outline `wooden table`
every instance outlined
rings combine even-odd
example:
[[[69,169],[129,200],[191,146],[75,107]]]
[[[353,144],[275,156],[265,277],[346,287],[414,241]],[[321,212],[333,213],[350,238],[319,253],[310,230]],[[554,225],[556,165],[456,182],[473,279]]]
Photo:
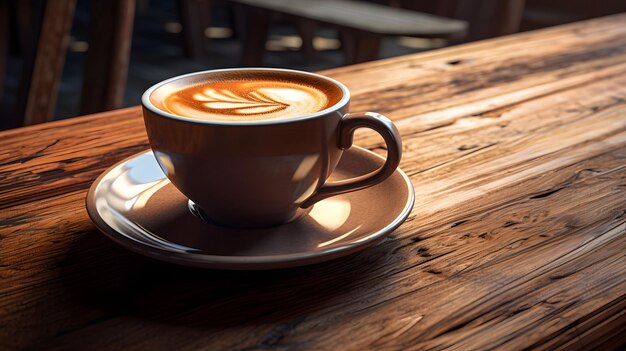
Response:
[[[415,185],[417,201],[410,218],[382,244],[350,257],[303,268],[257,272],[206,271],[161,263],[124,250],[100,234],[86,215],[84,202],[87,189],[96,176],[114,162],[147,148],[141,113],[137,107],[0,133],[0,348],[139,349],[377,349],[454,350],[519,349],[615,349],[626,343],[626,46],[626,14],[539,31],[328,71],[327,75],[345,82],[354,93],[353,110],[379,110],[395,120],[405,140],[402,166]],[[381,141],[369,133],[359,135],[356,142],[382,154]]]

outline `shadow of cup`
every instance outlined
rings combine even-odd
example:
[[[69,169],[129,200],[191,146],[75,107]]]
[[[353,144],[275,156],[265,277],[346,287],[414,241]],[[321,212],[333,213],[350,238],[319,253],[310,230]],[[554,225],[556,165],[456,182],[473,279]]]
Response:
[[[143,257],[121,248],[96,231],[89,231],[74,244],[62,263],[61,278],[65,291],[74,302],[99,310],[112,318],[132,317],[173,325],[185,325],[203,328],[221,328],[259,323],[275,323],[300,318],[339,304],[347,304],[356,301],[353,292],[360,287],[367,286],[367,291],[384,284],[384,279],[377,272],[383,263],[386,250],[380,245],[364,252],[355,254],[329,262],[296,268],[262,271],[228,271],[206,270],[173,265]]]

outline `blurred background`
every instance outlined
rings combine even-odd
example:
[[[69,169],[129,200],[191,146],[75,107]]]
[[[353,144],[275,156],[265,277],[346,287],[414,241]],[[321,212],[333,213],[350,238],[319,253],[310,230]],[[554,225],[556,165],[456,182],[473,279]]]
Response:
[[[313,71],[407,54],[612,14],[626,10],[626,0],[380,0],[376,1],[326,0],[6,0],[0,0],[0,130],[139,104],[141,95],[146,88],[166,78],[193,71],[244,66],[282,67]]]

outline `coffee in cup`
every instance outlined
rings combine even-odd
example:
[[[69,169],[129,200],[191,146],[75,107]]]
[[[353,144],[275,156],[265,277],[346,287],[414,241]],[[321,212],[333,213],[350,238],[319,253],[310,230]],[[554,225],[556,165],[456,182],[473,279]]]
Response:
[[[292,220],[316,202],[332,196],[373,186],[393,174],[399,163],[401,155],[401,141],[398,131],[389,119],[374,112],[348,113],[350,93],[344,85],[332,79],[316,74],[292,70],[264,68],[247,68],[206,71],[176,77],[157,84],[147,90],[142,97],[144,120],[150,144],[158,163],[171,182],[187,197],[195,210],[203,213],[202,217],[218,225],[242,227],[261,227],[281,224]],[[353,132],[360,127],[370,128],[382,135],[387,147],[387,160],[379,170],[356,178],[334,182],[327,182],[345,150],[352,146]]]
[[[315,113],[326,109],[335,104],[341,99],[342,91],[336,86],[326,80],[296,74],[258,71],[248,72],[227,71],[210,76],[210,80],[192,83],[188,85],[170,86],[171,90],[164,98],[151,99],[153,103],[161,109],[173,114],[201,120],[232,121],[249,121],[295,117]]]

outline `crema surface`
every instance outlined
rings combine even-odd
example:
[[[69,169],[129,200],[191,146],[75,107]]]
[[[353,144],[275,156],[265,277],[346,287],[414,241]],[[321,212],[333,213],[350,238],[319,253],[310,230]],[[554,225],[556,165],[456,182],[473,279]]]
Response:
[[[326,82],[319,82],[315,80],[291,79],[289,74],[264,77],[259,77],[253,75],[215,81],[203,82],[181,87],[176,90],[170,91],[161,103],[161,109],[176,115],[204,120],[233,121],[249,121],[295,117],[319,112],[335,104],[340,98],[340,91]]]

